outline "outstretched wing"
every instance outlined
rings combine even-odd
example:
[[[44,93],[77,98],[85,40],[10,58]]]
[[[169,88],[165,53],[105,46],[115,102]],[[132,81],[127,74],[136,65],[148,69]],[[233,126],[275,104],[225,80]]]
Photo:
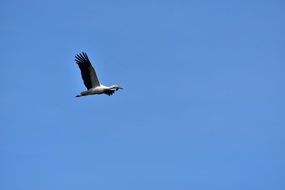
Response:
[[[100,83],[97,76],[95,71],[89,60],[89,59],[86,53],[85,52],[81,52],[83,53],[78,54],[75,56],[75,60],[79,67],[81,71],[81,75],[84,82],[84,84],[88,90],[89,89],[95,87],[100,86]]]

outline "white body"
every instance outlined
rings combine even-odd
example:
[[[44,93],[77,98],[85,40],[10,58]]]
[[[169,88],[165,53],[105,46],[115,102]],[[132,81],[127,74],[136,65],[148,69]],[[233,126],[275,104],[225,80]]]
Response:
[[[99,94],[104,94],[102,93],[109,95],[109,96],[113,94],[116,91],[120,89],[123,89],[117,85],[113,85],[109,87],[105,86],[101,84],[99,85],[101,86],[94,87],[86,91],[81,92],[79,96],[78,94],[77,97],[84,96]]]
[[[82,94],[86,95],[101,94],[105,92],[105,91],[109,89],[110,88],[100,84],[100,86],[94,87],[86,91],[81,92],[81,95],[84,95]]]

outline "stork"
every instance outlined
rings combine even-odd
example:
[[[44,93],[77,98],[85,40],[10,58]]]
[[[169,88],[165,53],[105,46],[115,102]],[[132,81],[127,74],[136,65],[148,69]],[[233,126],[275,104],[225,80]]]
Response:
[[[120,89],[124,89],[119,86],[115,84],[108,87],[101,84],[93,67],[86,53],[85,52],[81,52],[83,53],[80,53],[75,56],[75,60],[78,65],[80,69],[82,78],[85,86],[86,86],[87,90],[82,92],[78,95],[76,95],[76,97],[80,97],[85,96],[99,94],[106,94],[109,96],[113,94],[114,94],[114,92],[119,90]]]

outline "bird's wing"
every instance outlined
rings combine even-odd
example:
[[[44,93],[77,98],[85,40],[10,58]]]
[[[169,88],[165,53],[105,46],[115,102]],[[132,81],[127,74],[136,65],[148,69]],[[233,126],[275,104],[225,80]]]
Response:
[[[81,75],[85,85],[87,89],[91,89],[89,88],[100,86],[100,83],[97,76],[95,71],[89,60],[89,59],[86,53],[85,52],[81,52],[83,53],[78,54],[75,56],[75,60],[79,67],[81,71]]]

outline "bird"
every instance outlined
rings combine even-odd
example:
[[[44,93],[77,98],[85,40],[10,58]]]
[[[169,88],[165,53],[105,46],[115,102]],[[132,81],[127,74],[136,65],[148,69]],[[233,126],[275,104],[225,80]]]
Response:
[[[78,65],[81,72],[81,76],[85,85],[87,89],[86,91],[82,91],[80,94],[75,96],[75,97],[79,97],[92,95],[101,94],[105,94],[109,96],[114,94],[114,93],[120,89],[124,89],[123,88],[116,84],[109,86],[102,85],[99,80],[95,70],[92,65],[87,55],[87,53],[83,52],[78,54],[75,57],[75,61],[77,65]]]

